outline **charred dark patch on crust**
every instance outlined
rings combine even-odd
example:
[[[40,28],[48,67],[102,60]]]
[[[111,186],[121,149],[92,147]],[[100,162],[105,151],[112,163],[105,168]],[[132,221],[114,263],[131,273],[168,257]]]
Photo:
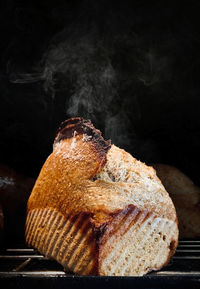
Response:
[[[103,237],[107,227],[107,223],[104,223],[100,225],[95,224],[95,222],[93,221],[91,221],[92,229],[94,238],[95,238],[94,246],[94,250],[93,253],[95,257],[94,260],[94,264],[92,272],[93,275],[99,275],[99,259],[101,243],[102,237]]]
[[[169,248],[171,252],[170,256],[173,256],[176,250],[177,245],[177,241],[176,240],[172,240],[170,243]]]
[[[110,148],[111,144],[110,140],[106,141],[102,136],[100,131],[95,128],[92,124],[90,120],[85,120],[82,118],[78,117],[76,118],[72,118],[67,120],[62,123],[61,124],[56,134],[56,136],[54,141],[54,145],[62,140],[73,137],[77,134],[81,134],[86,136],[84,140],[85,141],[91,141],[100,155],[104,156]]]
[[[101,243],[101,239],[105,232],[106,231],[107,223],[103,223],[103,224],[99,226],[95,226],[94,223],[92,225],[93,233],[97,243],[99,244]]]

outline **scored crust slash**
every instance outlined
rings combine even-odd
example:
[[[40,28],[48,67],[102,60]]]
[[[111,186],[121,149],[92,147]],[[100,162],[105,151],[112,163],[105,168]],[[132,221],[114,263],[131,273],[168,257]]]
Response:
[[[128,153],[104,140],[100,131],[95,129],[90,121],[79,118],[72,118],[62,123],[55,138],[53,151],[44,164],[32,192],[27,205],[26,234],[26,241],[28,245],[34,247],[43,254],[58,261],[65,269],[80,275],[119,275],[123,276],[138,275],[143,275],[153,270],[157,270],[168,263],[170,258],[174,254],[178,241],[178,231],[176,211],[170,198],[156,174],[154,169],[137,160]]]

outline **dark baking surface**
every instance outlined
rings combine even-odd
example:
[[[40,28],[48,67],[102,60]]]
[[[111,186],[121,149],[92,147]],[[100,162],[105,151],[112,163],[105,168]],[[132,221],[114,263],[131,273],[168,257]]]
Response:
[[[62,266],[55,261],[46,259],[46,258],[33,249],[29,248],[7,249],[0,249],[0,285],[4,286],[0,288],[17,288],[15,289],[32,288],[49,288],[47,289],[56,288],[58,289],[63,288],[116,288],[143,288],[147,289],[182,288],[200,288],[200,240],[180,241],[175,255],[168,265],[158,272],[154,272],[142,277],[107,277],[85,276],[77,276],[64,272]]]

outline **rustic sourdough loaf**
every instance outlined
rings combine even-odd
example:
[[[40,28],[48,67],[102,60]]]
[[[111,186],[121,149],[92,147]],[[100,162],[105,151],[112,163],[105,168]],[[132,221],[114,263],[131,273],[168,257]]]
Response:
[[[56,260],[63,265],[65,269],[81,275],[142,275],[152,270],[157,270],[166,264],[174,253],[178,242],[178,232],[176,212],[172,201],[157,176],[153,168],[147,166],[134,158],[128,153],[104,140],[100,132],[94,128],[91,122],[77,117],[64,122],[59,129],[55,139],[53,151],[44,164],[32,192],[27,205],[26,236],[27,245],[34,247],[45,256]]]
[[[188,177],[175,167],[163,164],[156,164],[153,165],[156,170],[158,176],[161,180],[173,201],[176,208],[179,221],[180,238],[195,238],[200,237],[200,188],[195,185]]]

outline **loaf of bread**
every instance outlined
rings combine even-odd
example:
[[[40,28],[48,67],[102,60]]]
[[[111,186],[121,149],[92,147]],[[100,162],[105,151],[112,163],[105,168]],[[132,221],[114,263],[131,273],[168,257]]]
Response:
[[[178,240],[178,229],[175,208],[168,194],[157,177],[153,168],[147,166],[134,158],[128,153],[104,140],[100,132],[94,128],[91,122],[77,117],[64,122],[59,129],[55,139],[53,152],[48,158],[43,166],[29,199],[27,207],[26,232],[26,241],[28,245],[34,247],[47,257],[57,260],[67,270],[82,275],[142,275],[152,270],[158,270],[169,262],[170,257],[174,254]]]
[[[176,208],[179,222],[180,238],[195,238],[200,237],[200,188],[195,185],[190,179],[179,170],[172,166],[160,164],[153,165],[156,170],[158,176],[162,182],[169,194],[173,201]]]

